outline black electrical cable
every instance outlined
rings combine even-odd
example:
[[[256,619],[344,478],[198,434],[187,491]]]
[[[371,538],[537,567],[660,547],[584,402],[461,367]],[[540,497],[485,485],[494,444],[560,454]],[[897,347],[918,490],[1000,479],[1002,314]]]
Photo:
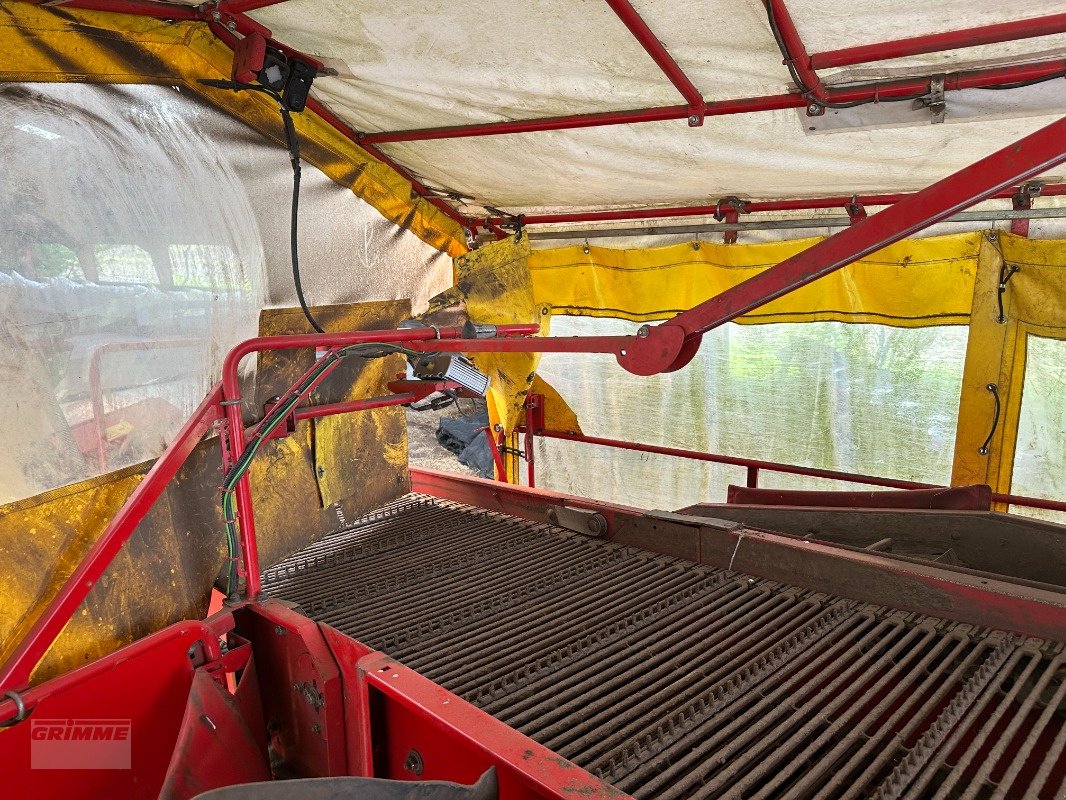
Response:
[[[280,398],[260,424],[256,433],[237,457],[233,465],[226,473],[223,480],[221,505],[227,540],[227,555],[225,567],[225,582],[222,587],[230,599],[237,599],[239,587],[238,565],[240,558],[240,542],[236,525],[237,521],[234,505],[234,492],[239,481],[249,468],[261,446],[294,409],[304,395],[333,363],[348,357],[379,358],[398,353],[409,357],[435,357],[438,353],[424,353],[393,343],[364,343],[348,346],[324,356],[300,382],[292,387]]]
[[[301,160],[298,136],[289,110],[282,102],[280,107],[284,123],[293,172],[293,187],[291,205],[290,234],[290,252],[294,285],[298,301],[305,317],[313,329],[320,334],[325,332],[311,313],[304,296],[299,265],[298,244],[298,216],[301,179]]]
[[[317,333],[324,333],[324,330],[311,313],[304,297],[299,263],[298,246],[298,217],[301,180],[301,157],[298,136],[289,110],[280,94],[274,90],[262,85],[239,83],[235,81],[209,80],[200,80],[199,83],[217,88],[226,88],[236,91],[245,90],[258,91],[268,95],[278,102],[286,135],[286,140],[293,171],[293,186],[290,210],[290,256],[295,290],[300,307],[309,324]]]

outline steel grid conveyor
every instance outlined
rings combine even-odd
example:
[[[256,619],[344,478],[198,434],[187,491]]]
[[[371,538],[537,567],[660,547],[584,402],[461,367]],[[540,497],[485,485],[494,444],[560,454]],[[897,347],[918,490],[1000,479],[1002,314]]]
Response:
[[[396,658],[558,753],[638,798],[940,798],[1063,797],[1066,743],[1064,646],[844,599],[622,546],[568,531],[438,499],[412,495],[311,546],[263,574],[267,594],[298,603],[302,612]]]

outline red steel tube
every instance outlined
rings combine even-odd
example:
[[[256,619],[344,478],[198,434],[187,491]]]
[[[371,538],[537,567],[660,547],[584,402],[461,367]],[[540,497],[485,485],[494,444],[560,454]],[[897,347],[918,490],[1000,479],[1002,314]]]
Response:
[[[188,347],[201,345],[201,341],[193,339],[174,339],[151,341],[120,341],[106,342],[93,348],[89,360],[88,376],[89,392],[96,432],[98,449],[98,465],[102,473],[106,472],[108,464],[106,426],[101,379],[101,368],[100,361],[106,352]]]
[[[196,7],[166,3],[159,3],[148,0],[71,0],[63,5],[68,7],[88,10],[128,14],[168,20],[191,21],[202,20],[206,17]]]
[[[551,430],[541,430],[536,433],[545,437],[633,451],[650,453],[746,468],[746,486],[756,487],[759,470],[903,490],[934,488],[947,488],[942,485],[873,476],[863,474],[799,466],[776,462],[715,454],[685,449],[660,446]],[[1066,512],[1066,502],[1018,495],[993,493],[992,502]],[[517,430],[528,434],[529,426],[520,426]]]
[[[810,67],[810,58],[788,10],[783,0],[763,0],[778,30],[785,55],[786,63],[790,63],[806,87],[816,99],[827,100],[827,92],[816,72]]]
[[[607,3],[688,103],[690,112],[689,123],[694,126],[702,123],[704,101],[701,93],[688,77],[648,26],[646,22],[627,0],[606,0]]]
[[[845,266],[873,252],[951,216],[986,198],[1050,169],[1066,160],[1066,121],[1065,117],[947,177],[912,196],[883,210],[695,307],[652,330],[651,337],[666,327],[680,328],[687,338],[700,334]],[[650,336],[636,341],[649,343]]]
[[[1066,13],[970,28],[834,50],[810,55],[809,65],[813,70],[835,68],[924,54],[1066,33]]]
[[[418,399],[414,394],[408,394],[393,395],[329,404],[308,406],[296,409],[293,415],[296,421],[300,421],[333,415],[413,403]]]
[[[205,433],[220,416],[219,405],[222,395],[222,384],[216,384],[208,394],[110,522],[100,537],[70,575],[0,670],[0,687],[17,690],[27,686],[32,671],[147,513],[152,507]]]
[[[288,0],[222,0],[220,6],[220,10],[234,14],[243,13],[286,2]]]
[[[361,145],[513,134],[683,119],[688,117],[688,106],[678,105],[613,112],[608,112],[406,130],[362,134],[357,140]],[[945,91],[1000,86],[1044,78],[1066,72],[1066,60],[1059,59],[1004,67],[984,68],[949,74],[945,79]],[[876,102],[880,100],[924,94],[929,91],[930,78],[907,78],[843,87],[826,88],[826,102]],[[805,107],[809,102],[796,93],[706,102],[704,110],[705,116],[719,116]]]
[[[684,119],[689,116],[689,108],[683,104],[632,110],[546,117],[534,119],[507,121],[361,134],[357,141],[363,146],[395,142],[403,142],[549,131],[648,122]]]
[[[487,426],[482,429],[488,441],[496,469],[497,479],[502,481],[506,480],[506,468],[499,448],[491,427]]]
[[[715,454],[685,449],[660,446],[551,430],[537,431],[540,436],[633,451],[643,452],[740,467],[750,470],[761,470],[872,485],[888,488],[903,489],[936,488],[935,484],[886,478],[839,471],[804,467],[777,462]],[[524,425],[520,430],[528,430]]]
[[[529,488],[535,488],[535,469],[534,462],[535,460],[533,432],[534,427],[533,422],[533,408],[529,403],[528,397],[525,405],[526,413],[526,431],[523,443],[524,454],[527,462],[527,484]]]
[[[222,375],[222,391],[229,441],[229,450],[234,458],[244,451],[246,442],[240,402],[239,365],[244,356],[257,352],[314,347],[331,348],[364,343],[413,342],[429,339],[437,346],[422,348],[426,350],[438,349],[450,339],[462,337],[462,328],[453,326],[438,328],[414,328],[393,330],[258,337],[240,343],[230,350],[223,362]],[[244,474],[234,488],[246,583],[247,597],[258,598],[261,588],[253,509],[248,475]],[[497,326],[497,335],[501,337],[530,335],[539,331],[539,324]],[[469,343],[494,341],[498,344],[509,344],[509,339],[498,340],[460,340]]]
[[[718,209],[716,205],[695,205],[592,212],[572,212],[553,214],[523,215],[523,220],[526,225],[619,221],[714,215]],[[778,200],[741,200],[743,213],[773,212],[842,208],[854,200],[864,206],[888,206],[910,197],[916,193],[898,193],[890,194],[850,195],[831,197],[786,199]],[[1041,188],[1040,197],[1066,196],[1066,184],[1048,184]],[[986,199],[1012,199],[1018,188],[1012,187],[996,193]],[[484,221],[488,224],[499,225],[513,222],[513,218],[493,217]]]

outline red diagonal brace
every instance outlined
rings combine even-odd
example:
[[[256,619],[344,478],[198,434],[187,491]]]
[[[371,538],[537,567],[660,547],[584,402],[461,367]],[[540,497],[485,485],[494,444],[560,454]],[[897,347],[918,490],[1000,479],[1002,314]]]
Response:
[[[607,0],[607,3],[685,99],[689,109],[688,124],[693,127],[702,125],[704,117],[704,100],[700,92],[669,53],[628,0]]]
[[[912,235],[975,204],[1008,187],[1038,175],[1066,161],[1066,119],[1061,119],[862,221],[656,327],[645,326],[634,340],[617,354],[620,365],[637,374],[650,374],[682,368],[697,350],[701,334],[833,272],[881,248]]]

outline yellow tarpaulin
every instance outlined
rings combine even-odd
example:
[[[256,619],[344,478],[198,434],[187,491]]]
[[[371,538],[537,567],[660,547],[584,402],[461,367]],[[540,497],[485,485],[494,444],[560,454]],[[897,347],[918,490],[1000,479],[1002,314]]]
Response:
[[[649,249],[622,250],[587,245],[534,251],[529,261],[535,298],[556,314],[614,317],[635,321],[663,320],[692,307],[816,244],[820,238],[777,243],[734,245],[702,241]],[[737,320],[748,323],[830,321],[879,323],[904,327],[968,323],[981,234],[970,233],[899,242],[801,289],[772,302]]]
[[[199,83],[204,79],[229,79],[233,53],[200,22],[169,22],[145,17],[52,6],[43,8],[27,3],[4,3],[0,5],[0,42],[5,54],[0,70],[0,81],[48,82],[69,81],[104,83],[157,83],[181,86],[247,123],[262,135],[284,147],[284,133],[276,103],[260,93],[215,89]],[[467,251],[465,235],[460,225],[413,191],[412,184],[387,165],[374,158],[311,110],[292,115],[300,137],[302,156],[336,182],[349,188],[392,222],[412,232],[431,245],[455,257]]]

